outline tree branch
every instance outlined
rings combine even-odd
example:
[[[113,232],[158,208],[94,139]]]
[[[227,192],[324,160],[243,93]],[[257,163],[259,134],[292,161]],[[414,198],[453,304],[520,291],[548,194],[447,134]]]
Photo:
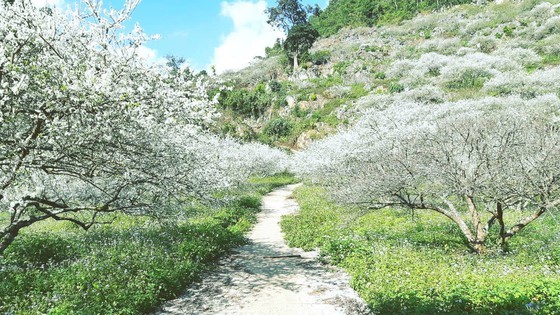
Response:
[[[540,217],[541,215],[545,213],[547,209],[544,207],[540,207],[539,209],[529,216],[523,219],[518,223],[512,227],[506,232],[502,235],[502,242],[505,243],[512,237],[520,231],[529,224]]]

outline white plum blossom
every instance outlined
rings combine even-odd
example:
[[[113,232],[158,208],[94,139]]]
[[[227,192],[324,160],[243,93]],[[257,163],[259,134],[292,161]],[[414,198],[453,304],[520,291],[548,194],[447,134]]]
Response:
[[[436,52],[441,54],[450,55],[455,53],[462,47],[460,38],[456,37],[448,38],[441,38],[433,38],[425,41],[418,46],[425,51]]]
[[[504,72],[499,74],[488,81],[484,85],[483,90],[496,95],[518,94],[529,98],[541,95],[557,92],[560,88],[560,82],[558,79],[560,75],[560,67],[550,68],[551,69],[537,70],[529,75],[523,71]]]
[[[439,212],[457,224],[472,249],[481,252],[493,224],[500,227],[498,238],[503,244],[527,225],[545,213],[558,211],[560,203],[560,114],[560,69],[557,58],[560,53],[560,5],[546,2],[508,3],[496,4],[490,2],[484,6],[456,6],[426,15],[422,14],[401,24],[354,30],[348,29],[319,42],[314,49],[332,51],[333,63],[357,60],[347,68],[359,68],[365,59],[375,65],[369,74],[372,84],[370,93],[352,102],[353,112],[362,117],[345,130],[314,143],[307,149],[295,155],[294,170],[302,177],[329,188],[334,197],[343,202],[355,202],[369,207],[398,206]],[[379,52],[374,59],[364,53],[367,45]],[[400,84],[405,90],[390,89],[391,84]],[[354,71],[342,76],[346,84]]]
[[[516,47],[502,47],[493,52],[493,55],[501,56],[508,60],[512,60],[519,64],[523,66],[534,66],[541,62],[542,58],[532,49]]]
[[[263,176],[279,170],[284,156],[281,152],[258,146],[248,146],[219,138],[206,131],[216,115],[214,100],[208,100],[206,82],[169,73],[156,64],[148,65],[141,59],[141,48],[150,39],[139,26],[129,33],[124,32],[122,25],[140,1],[126,0],[122,10],[103,10],[101,0],[85,0],[79,8],[63,12],[55,8],[47,10],[32,6],[30,0],[16,0],[12,5],[0,0],[0,139],[0,253],[8,246],[23,228],[45,219],[67,220],[87,229],[115,210],[134,214],[169,215],[183,208],[180,203],[207,198],[216,190],[238,184],[251,175]]]
[[[505,243],[524,227],[546,212],[558,209],[560,202],[560,132],[558,121],[560,114],[560,101],[556,95],[546,95],[529,100],[516,96],[501,98],[489,97],[478,100],[465,100],[438,104],[401,101],[383,109],[372,109],[351,129],[312,144],[307,150],[296,155],[294,168],[299,175],[331,188],[334,196],[341,201],[368,205],[373,208],[395,206],[435,211],[455,222],[474,251],[482,252],[490,227],[495,224],[502,226],[501,241]],[[508,212],[522,205],[532,212],[514,224],[508,218]]]

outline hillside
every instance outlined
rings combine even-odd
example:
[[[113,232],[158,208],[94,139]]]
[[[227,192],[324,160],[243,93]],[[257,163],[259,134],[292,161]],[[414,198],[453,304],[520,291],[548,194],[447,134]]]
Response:
[[[215,313],[212,306],[243,314],[253,302],[276,309],[259,313],[293,313],[302,307],[345,306],[367,315],[362,303],[350,303],[332,285],[347,293],[347,281],[374,314],[560,314],[560,0],[485,1],[447,0],[332,0],[323,13],[302,9],[297,35],[315,41],[309,53],[278,42],[246,69],[213,77],[183,67],[183,58],[170,56],[167,64],[146,62],[144,44],[150,37],[139,27],[124,31],[139,1],[126,1],[120,10],[105,10],[101,0],[89,0],[64,11],[29,0],[0,0],[0,287],[0,314],[149,314],[190,287],[177,313]],[[316,260],[343,268],[351,278],[331,276]],[[149,11],[159,25],[168,24],[170,16]],[[295,70],[284,48],[301,61]],[[289,246],[313,251],[312,256],[284,246],[282,236]],[[220,5],[218,1],[189,1],[189,5],[210,3]],[[222,282],[214,281],[212,270],[218,270]]]
[[[223,132],[297,149],[305,148],[311,142],[352,123],[368,108],[385,106],[392,103],[408,100],[436,103],[503,95],[519,94],[526,98],[551,93],[558,93],[560,84],[556,79],[560,71],[560,8],[556,1],[549,2],[527,1],[518,2],[507,1],[485,5],[467,4],[454,6],[438,12],[424,12],[413,18],[399,23],[373,27],[346,28],[329,37],[318,40],[301,68],[291,73],[286,58],[280,54],[259,60],[242,71],[225,74],[221,78],[236,88],[242,88],[256,96],[241,106],[252,106],[256,109],[250,114],[240,115],[230,104],[223,117]]]
[[[306,149],[294,154],[293,171],[306,185],[294,194],[301,207],[299,215],[286,217],[282,224],[290,245],[306,248],[320,248],[324,259],[349,271],[352,286],[376,314],[558,314],[560,307],[560,234],[558,230],[560,203],[560,119],[559,47],[560,5],[547,2],[525,1],[483,5],[460,5],[435,13],[424,13],[409,21],[373,28],[347,29],[316,43],[313,52],[331,56],[327,64],[310,67],[295,76],[294,82],[328,102],[339,101],[340,105],[326,116],[339,123],[330,136],[311,142]],[[288,115],[284,118],[298,124],[298,119]]]

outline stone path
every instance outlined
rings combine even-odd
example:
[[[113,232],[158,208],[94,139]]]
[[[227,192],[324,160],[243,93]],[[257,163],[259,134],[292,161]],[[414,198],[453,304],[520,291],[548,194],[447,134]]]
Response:
[[[299,249],[290,248],[285,244],[279,224],[282,216],[298,211],[298,205],[290,196],[297,185],[290,185],[275,190],[264,197],[262,210],[258,217],[258,222],[248,237],[250,242],[219,262],[219,267],[205,277],[202,282],[192,286],[178,299],[167,302],[157,314],[219,314],[272,315],[369,314],[364,303],[348,285],[349,277],[343,271],[323,265],[317,261],[318,252],[305,252]]]

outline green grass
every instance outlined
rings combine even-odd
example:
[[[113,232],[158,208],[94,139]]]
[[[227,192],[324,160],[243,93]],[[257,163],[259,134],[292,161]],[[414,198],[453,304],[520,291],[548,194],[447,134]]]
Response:
[[[543,65],[548,66],[555,66],[560,65],[560,55],[552,54],[545,54],[541,57],[543,57],[542,61]]]
[[[440,215],[428,212],[416,212],[388,209],[374,211],[359,217],[353,215],[358,209],[347,205],[338,205],[328,200],[324,190],[316,187],[300,187],[294,194],[301,207],[299,214],[285,217],[282,226],[290,245],[306,248],[320,247],[323,258],[346,269],[352,277],[352,285],[376,313],[383,314],[555,314],[560,308],[560,248],[557,221],[550,215],[528,227],[519,235],[512,239],[510,246],[511,251],[506,254],[491,249],[487,255],[479,256],[469,253],[455,225]]]
[[[24,231],[7,250],[0,261],[0,314],[141,314],[150,312],[163,301],[173,298],[215,265],[216,260],[234,247],[245,243],[244,235],[252,226],[260,207],[261,196],[276,187],[295,182],[290,174],[280,174],[273,177],[252,179],[245,188],[223,196],[230,200],[218,208],[201,210],[197,218],[186,221],[159,223],[149,218],[140,218],[121,215],[112,225],[100,226],[86,233],[66,223],[47,222]]]

